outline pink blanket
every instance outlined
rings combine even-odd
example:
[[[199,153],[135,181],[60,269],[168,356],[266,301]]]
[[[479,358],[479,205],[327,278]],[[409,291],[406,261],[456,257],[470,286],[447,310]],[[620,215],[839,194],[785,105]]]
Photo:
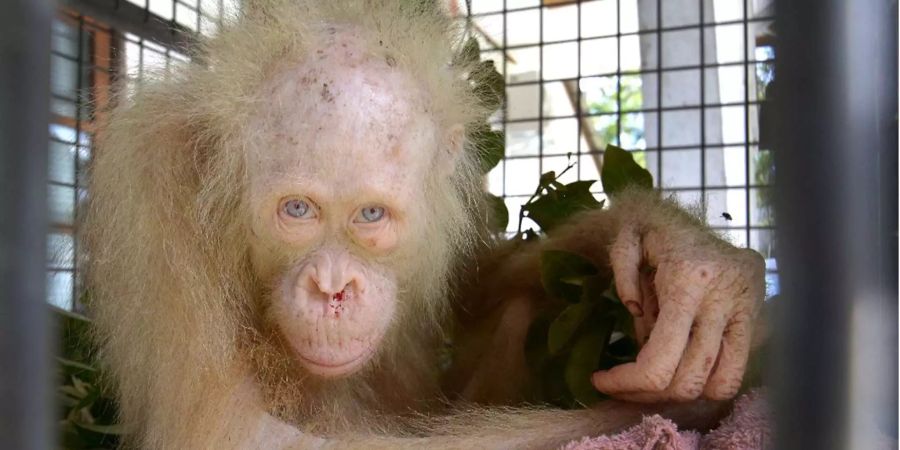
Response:
[[[753,391],[738,398],[732,414],[722,421],[718,428],[705,435],[701,435],[694,431],[679,431],[674,423],[658,415],[644,417],[642,423],[615,435],[609,436],[587,437],[577,441],[573,441],[563,447],[563,450],[683,450],[716,449],[736,449],[747,450],[771,448],[771,428],[769,422],[769,414],[763,393],[759,391]]]

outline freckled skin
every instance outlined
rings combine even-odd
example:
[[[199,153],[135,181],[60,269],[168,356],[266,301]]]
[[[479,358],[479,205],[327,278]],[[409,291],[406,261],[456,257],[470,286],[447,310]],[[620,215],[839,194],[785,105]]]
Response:
[[[310,371],[320,376],[340,376],[354,372],[373,356],[391,320],[397,283],[390,264],[364,262],[368,256],[392,257],[403,243],[414,239],[409,233],[422,227],[408,221],[421,217],[417,206],[425,202],[421,190],[409,188],[422,185],[431,159],[422,157],[421,149],[436,147],[435,126],[427,116],[409,114],[425,105],[415,83],[404,73],[393,69],[391,63],[360,52],[358,38],[351,33],[336,36],[338,44],[316,52],[316,57],[285,71],[265,89],[273,96],[254,126],[269,131],[250,150],[250,202],[257,218],[252,225],[258,240],[252,243],[254,265],[263,278],[280,277],[269,262],[286,259],[293,266],[283,278],[268,281],[287,286],[276,292],[269,313]],[[300,197],[312,205],[316,218],[300,220],[277,214],[280,200]],[[316,309],[354,282],[349,270],[339,267],[356,267],[356,272],[368,274],[354,281],[366,286],[338,308]],[[384,206],[386,214],[377,224],[358,223],[361,208]],[[334,286],[324,286],[307,280],[320,272],[326,259]],[[318,84],[319,95],[304,95]],[[290,289],[295,285],[303,285],[302,290]]]

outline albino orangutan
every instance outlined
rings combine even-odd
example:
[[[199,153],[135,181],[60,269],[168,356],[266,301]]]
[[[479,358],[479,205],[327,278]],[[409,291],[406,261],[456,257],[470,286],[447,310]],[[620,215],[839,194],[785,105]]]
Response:
[[[723,401],[738,392],[748,355],[752,324],[763,296],[763,262],[756,253],[730,246],[677,206],[653,193],[622,193],[609,210],[585,212],[549,239],[511,248],[495,243],[486,229],[477,154],[465,132],[488,117],[463,76],[473,68],[450,64],[459,35],[450,19],[418,2],[378,0],[292,1],[258,1],[202,48],[203,64],[187,64],[139,86],[132,99],[124,99],[102,132],[91,174],[85,258],[103,359],[113,374],[128,446],[174,449],[279,448],[546,448],[580,436],[618,430],[649,412],[662,412],[686,426],[710,426],[721,416]],[[567,249],[614,271],[616,288],[645,335],[653,328],[636,361],[592,376],[596,388],[617,398],[585,410],[565,411],[521,403],[528,398],[522,341],[533,316],[548,302],[537,280],[541,249]],[[456,346],[456,366],[442,372],[438,357],[448,339]],[[655,277],[639,270],[642,265],[655,268]]]

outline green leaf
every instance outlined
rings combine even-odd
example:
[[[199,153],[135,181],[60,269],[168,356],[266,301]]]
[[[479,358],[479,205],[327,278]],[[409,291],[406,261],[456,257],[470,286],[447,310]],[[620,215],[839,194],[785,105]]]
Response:
[[[505,81],[502,75],[496,71],[492,60],[487,60],[481,62],[469,77],[474,83],[474,90],[475,94],[485,108],[494,111],[500,107],[505,97]]]
[[[80,400],[86,397],[89,393],[85,390],[79,389],[78,387],[70,385],[65,385],[58,388],[60,392],[74,399]]]
[[[87,318],[81,315],[50,305],[51,312],[58,334],[61,339],[60,354],[65,358],[73,361],[88,362],[92,353],[90,336],[91,328],[91,321]]]
[[[563,283],[581,287],[585,284],[587,277],[585,276],[576,276],[572,277],[564,277],[559,280]]]
[[[90,329],[91,321],[86,317],[82,315],[68,311],[52,305],[48,305],[55,320],[62,332],[75,334],[83,336],[87,335]]]
[[[562,281],[574,277],[595,275],[598,271],[590,261],[579,255],[569,252],[557,250],[548,250],[541,253],[541,281],[547,293],[552,297],[566,300],[573,304],[579,300],[581,293],[581,288]]]
[[[125,430],[125,426],[122,424],[104,425],[90,424],[86,423],[74,422],[77,427],[96,433],[110,435],[120,435],[124,434]]]
[[[542,374],[541,385],[541,389],[542,401],[551,404],[564,408],[572,408],[575,402],[566,384],[565,372],[566,366],[566,358],[559,357],[550,361]]]
[[[496,232],[501,232],[505,231],[509,220],[509,215],[507,207],[503,199],[488,193],[485,193],[489,210],[489,227]]]
[[[74,409],[79,409],[90,406],[102,396],[102,389],[98,386],[90,386],[88,389],[87,395],[78,402],[74,407]]]
[[[595,389],[591,382],[591,375],[598,370],[612,331],[613,325],[612,319],[604,317],[586,333],[579,337],[573,347],[567,362],[565,372],[566,383],[571,393],[579,403],[587,406],[601,399],[602,395]]]
[[[606,294],[612,281],[612,275],[607,271],[585,278],[582,287],[582,297],[581,301],[591,302],[597,305],[605,305],[604,299],[608,301]]]
[[[622,302],[617,293],[615,283],[611,282],[608,288],[604,291],[602,295],[607,298],[613,301],[621,303]]]
[[[493,131],[487,125],[483,125],[473,132],[471,138],[478,152],[482,174],[487,174],[492,169],[503,159],[505,151],[505,138],[503,133],[499,131]]]
[[[548,193],[525,205],[522,208],[530,219],[536,222],[544,232],[549,233],[555,228],[566,221],[575,213],[600,207],[601,203],[596,200],[590,190],[591,185],[596,181],[590,180],[578,181],[566,185],[566,190],[548,189]]]
[[[100,371],[96,368],[90,365],[81,362],[59,357],[56,357],[57,366],[57,370],[64,380],[69,380],[73,377],[84,380],[89,383],[95,383],[100,376]]]
[[[636,358],[639,348],[636,340],[628,336],[622,336],[618,339],[611,342],[608,346],[608,354],[613,357],[613,358],[608,361],[607,368],[602,363],[600,368],[604,370],[612,366],[628,362],[633,362]]]
[[[551,321],[550,317],[546,315],[542,315],[532,322],[526,335],[525,344],[525,351],[526,361],[530,369],[539,374],[549,359],[549,354],[547,346],[547,337]]]
[[[119,438],[125,431],[125,427],[119,424],[105,425],[85,422],[81,420],[72,420],[71,422],[85,444],[85,448],[94,450],[101,449],[110,449],[119,448]]]
[[[601,171],[601,178],[604,191],[607,195],[612,196],[620,192],[628,186],[633,184],[649,189],[653,189],[653,179],[651,174],[635,162],[631,153],[613,145],[607,145],[603,159],[603,165]]]
[[[59,423],[60,428],[58,436],[60,449],[61,448],[69,450],[78,449],[88,449],[90,447],[78,433],[74,425],[71,421],[66,420]]]
[[[476,38],[470,38],[465,44],[455,59],[455,64],[462,65],[471,64],[477,62],[480,58],[480,49],[479,44]]]
[[[609,304],[611,309],[610,314],[616,320],[615,329],[625,334],[629,338],[636,341],[636,332],[634,326],[634,317],[622,303],[610,302]]]
[[[621,332],[631,339],[636,341],[636,334],[634,326],[634,318],[619,298],[615,288],[615,283],[612,282],[612,278],[610,278],[607,287],[599,293],[600,299],[603,304],[603,311],[615,319],[615,331]],[[597,298],[595,293],[591,298]]]
[[[85,373],[96,373],[97,369],[89,365],[80,362],[67,359],[66,358],[56,357],[57,361],[63,369],[69,375],[75,375]]]
[[[542,174],[539,180],[539,186],[545,188],[549,188],[556,180],[557,176],[555,171],[550,171]]]
[[[551,355],[555,355],[567,344],[576,333],[584,321],[591,315],[594,305],[586,302],[579,302],[568,306],[562,311],[550,325],[548,333],[548,349]]]

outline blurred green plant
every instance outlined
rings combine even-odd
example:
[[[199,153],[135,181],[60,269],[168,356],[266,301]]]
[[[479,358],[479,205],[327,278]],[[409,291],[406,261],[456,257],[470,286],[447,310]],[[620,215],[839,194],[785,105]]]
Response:
[[[123,426],[117,423],[117,407],[106,376],[97,363],[96,354],[90,342],[91,322],[87,317],[52,306],[48,306],[52,309],[53,320],[60,337],[60,348],[56,357],[57,367],[57,400],[60,447],[66,449],[118,449],[119,438],[123,431]]]
[[[454,59],[453,64],[474,67],[467,75],[470,86],[485,108],[492,111],[500,108],[505,100],[505,81],[503,77],[496,69],[493,60],[481,61],[481,53],[478,41],[474,37],[467,40]],[[471,146],[478,154],[481,172],[484,176],[491,171],[503,158],[505,154],[505,134],[501,131],[493,130],[489,123],[485,122],[470,128],[467,132]],[[485,200],[489,211],[488,224],[492,231],[499,234],[505,232],[509,218],[509,212],[502,198],[493,195],[485,191]]]

